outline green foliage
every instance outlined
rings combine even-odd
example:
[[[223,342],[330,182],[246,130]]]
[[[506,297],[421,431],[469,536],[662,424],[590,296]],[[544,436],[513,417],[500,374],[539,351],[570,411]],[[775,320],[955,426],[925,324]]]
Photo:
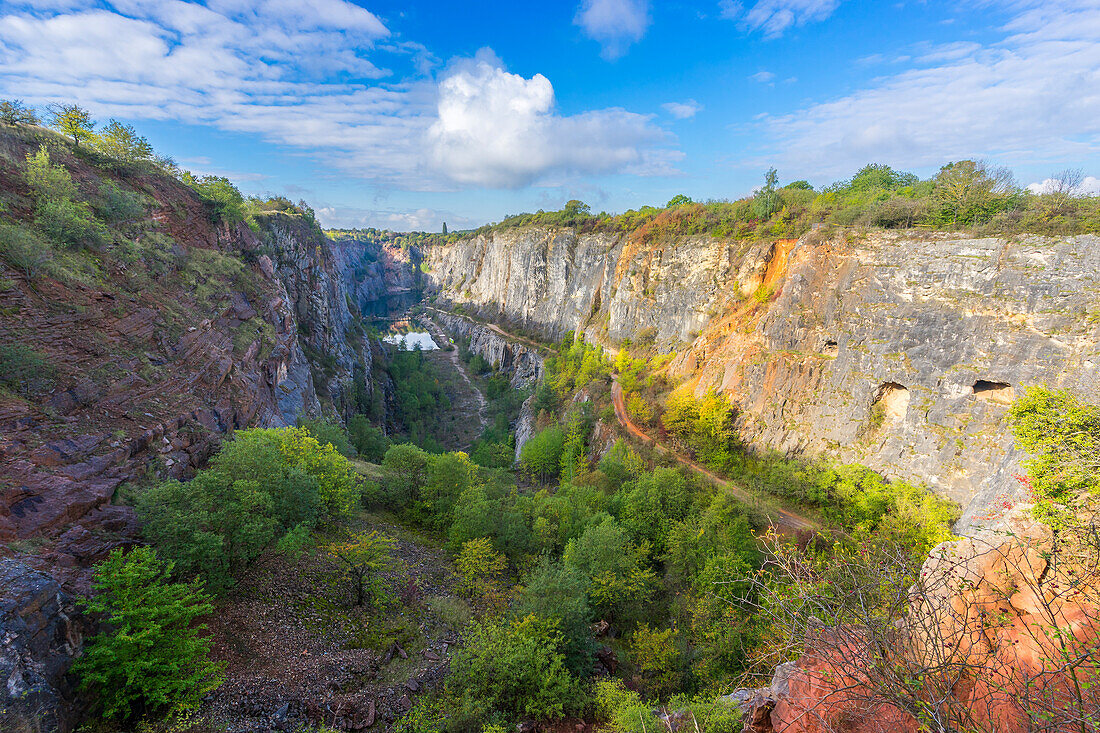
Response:
[[[396,541],[375,531],[354,536],[346,540],[329,543],[324,549],[332,557],[339,561],[343,576],[350,581],[356,598],[355,605],[361,607],[368,603],[373,606],[378,604],[382,595],[382,586],[380,573],[390,567],[392,563],[391,556],[396,545]]]
[[[479,537],[465,541],[455,561],[455,567],[462,579],[462,589],[467,595],[484,598],[499,593],[500,585],[507,567],[507,560],[493,549],[491,540],[486,537]]]
[[[646,562],[648,547],[633,545],[628,533],[610,517],[601,522],[588,526],[581,535],[568,543],[563,555],[565,564],[583,573],[589,580],[588,596],[592,607],[614,619],[627,622],[637,619],[656,590],[656,574]]]
[[[596,719],[617,733],[649,733],[660,729],[660,724],[654,712],[654,705],[644,703],[638,693],[627,689],[620,678],[604,678],[596,681],[594,693]]]
[[[768,219],[778,210],[780,198],[777,192],[778,177],[776,169],[772,168],[767,171],[764,184],[755,194],[753,200],[753,211],[759,219]]]
[[[0,223],[0,257],[12,267],[21,271],[29,278],[34,279],[44,272],[52,269],[53,253],[51,244],[45,240],[36,232],[17,224]]]
[[[561,428],[555,425],[541,431],[525,443],[520,453],[520,464],[529,475],[536,477],[544,483],[559,473],[561,466],[561,461],[565,444],[565,435]]]
[[[60,103],[48,105],[47,109],[50,115],[50,126],[64,135],[73,139],[74,146],[79,147],[81,142],[87,140],[92,137],[95,124],[89,112],[74,104]]]
[[[90,613],[103,615],[107,630],[90,639],[83,654],[74,664],[73,669],[80,677],[81,686],[105,718],[126,721],[147,713],[165,711],[176,712],[197,707],[206,693],[216,688],[222,681],[221,666],[208,660],[212,642],[204,634],[205,626],[192,623],[196,618],[211,612],[213,608],[200,583],[170,583],[172,563],[159,560],[151,549],[138,547],[126,554],[120,549],[113,550],[106,560],[96,566],[93,586],[99,592],[91,599],[82,602]]]
[[[139,135],[133,127],[113,119],[92,137],[93,145],[98,152],[120,163],[127,165],[150,162],[154,160],[154,152],[152,147],[145,138]]]
[[[532,615],[518,621],[474,624],[465,635],[465,644],[454,655],[446,685],[457,727],[470,730],[491,723],[511,724],[524,717],[540,720],[557,719],[584,707],[584,696],[579,684],[566,669],[564,657],[560,652],[561,636],[555,625]]]
[[[436,439],[438,417],[440,413],[450,409],[450,402],[443,388],[443,381],[434,364],[426,360],[422,351],[416,349],[412,351],[401,350],[394,352],[387,368],[395,384],[399,419],[405,427],[410,440],[424,448],[438,452],[442,450]]]
[[[390,445],[388,437],[379,429],[373,426],[366,415],[356,414],[348,422],[348,433],[350,441],[355,450],[362,459],[374,463],[381,463]]]
[[[1100,496],[1100,406],[1083,402],[1067,391],[1033,387],[1014,402],[1010,414],[1013,432],[1018,446],[1033,456],[1026,463],[1030,488],[1040,502],[1070,503],[1080,496]]]
[[[43,144],[35,154],[27,156],[25,178],[35,198],[35,224],[45,235],[59,244],[72,245],[81,243],[92,229],[92,211],[88,202],[77,200],[79,191],[71,176],[64,166],[51,164],[49,152]]]
[[[299,421],[299,427],[303,428],[322,445],[327,445],[333,447],[342,455],[346,457],[356,457],[356,451],[343,427],[334,421],[323,416]]]
[[[246,211],[245,198],[228,178],[210,175],[196,177],[190,171],[184,171],[181,175],[182,182],[197,192],[200,197],[210,205],[211,217],[214,222],[224,221],[229,224],[233,224],[245,221]]]
[[[587,599],[587,578],[577,569],[544,555],[531,572],[515,603],[515,610],[520,617],[532,615],[555,622],[563,635],[562,650],[567,667],[573,675],[585,676],[591,671],[594,655],[594,641],[590,625],[592,614]]]
[[[31,398],[49,388],[53,380],[54,368],[45,356],[31,348],[21,344],[0,344],[0,389],[6,390],[26,398]]]
[[[658,697],[662,697],[672,691],[677,684],[679,654],[676,648],[673,629],[660,630],[652,629],[646,624],[642,622],[635,631],[631,643],[631,650],[633,661],[647,688]]]
[[[302,428],[239,430],[210,464],[187,483],[170,480],[152,488],[138,498],[137,510],[144,523],[144,533],[183,573],[202,576],[211,588],[220,591],[232,585],[233,575],[271,543],[297,527],[312,528],[322,513],[341,515],[358,506],[362,483],[348,462],[329,445],[322,446]]]
[[[107,181],[98,187],[101,203],[97,205],[97,212],[101,218],[109,222],[118,223],[135,220],[144,216],[146,211],[146,198],[134,192],[121,189],[114,181]]]

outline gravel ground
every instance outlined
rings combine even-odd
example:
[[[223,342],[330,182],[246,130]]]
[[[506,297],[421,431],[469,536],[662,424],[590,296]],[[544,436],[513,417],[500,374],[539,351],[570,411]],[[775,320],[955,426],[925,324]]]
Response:
[[[455,592],[457,578],[442,551],[425,543],[402,528],[373,516],[352,523],[354,532],[375,529],[398,540],[394,569],[384,575],[390,602],[379,612],[355,608],[351,589],[333,578],[337,566],[320,553],[294,560],[271,553],[261,558],[226,596],[208,622],[215,639],[214,657],[227,663],[226,682],[206,700],[200,714],[213,725],[227,727],[229,732],[293,730],[322,723],[346,731],[385,731],[408,710],[417,696],[438,686],[447,673],[450,650],[458,641],[458,627],[470,610]]]

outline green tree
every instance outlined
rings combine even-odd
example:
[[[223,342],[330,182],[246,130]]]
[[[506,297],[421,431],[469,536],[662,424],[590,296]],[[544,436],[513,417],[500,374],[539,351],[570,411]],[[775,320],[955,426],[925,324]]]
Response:
[[[228,178],[210,175],[196,177],[189,171],[184,171],[181,175],[181,180],[196,192],[211,205],[212,218],[215,222],[222,221],[231,224],[238,223],[245,220],[246,206],[244,197]]]
[[[186,710],[197,707],[205,694],[217,688],[223,680],[222,665],[210,661],[211,639],[204,634],[206,626],[194,623],[195,619],[211,612],[213,607],[200,582],[184,583],[169,582],[173,564],[158,559],[153,549],[138,547],[126,554],[118,548],[95,568],[93,586],[98,592],[94,597],[81,601],[90,613],[102,616],[107,630],[93,637],[72,667],[80,678],[81,686],[106,719],[127,720],[150,712]]]
[[[561,635],[553,624],[532,615],[517,622],[475,623],[465,635],[464,644],[454,655],[446,685],[447,694],[454,700],[453,711],[458,729],[477,729],[501,715],[510,723],[525,717],[541,720],[556,719],[583,706],[583,695],[578,684],[566,670],[564,656],[560,653]]]
[[[224,472],[216,469],[201,471],[189,482],[169,480],[139,495],[136,511],[143,522],[143,534],[185,574],[202,576],[213,590],[221,591],[232,585],[234,574],[258,555],[265,546],[279,535],[279,521],[274,512],[274,501],[256,480],[235,480]]]
[[[462,590],[469,595],[485,599],[501,596],[501,583],[507,567],[507,560],[494,549],[491,540],[485,536],[465,541],[455,561],[456,568],[462,579]]]
[[[97,150],[123,164],[134,164],[152,161],[154,157],[154,151],[147,139],[139,135],[133,127],[112,119],[94,137],[93,142]]]
[[[1027,390],[1025,395],[1014,402],[1010,412],[1012,431],[1018,446],[1033,456],[1026,462],[1029,482],[1038,500],[1066,503],[1082,495],[1100,495],[1100,406],[1083,402],[1067,391],[1033,387]]]
[[[946,164],[936,176],[934,184],[934,196],[940,204],[942,220],[950,222],[953,226],[959,223],[975,223],[987,220],[1003,205],[1016,190],[1012,174],[1007,168],[991,166],[982,161],[964,160]]]
[[[565,435],[559,426],[554,425],[545,429],[526,442],[520,452],[520,464],[528,474],[536,477],[544,483],[559,472],[561,467],[561,458],[565,443]]]
[[[354,536],[346,541],[329,543],[324,549],[332,557],[340,562],[342,569],[342,575],[350,581],[356,598],[355,605],[361,608],[369,598],[373,606],[380,597],[382,589],[380,573],[392,565],[391,557],[396,541],[375,531]]]
[[[777,171],[771,167],[766,174],[764,185],[755,193],[753,200],[753,211],[757,218],[765,220],[770,218],[780,207],[780,199],[777,189],[778,180]]]
[[[693,203],[691,198],[683,194],[678,194],[668,201],[665,207],[670,209]]]
[[[49,125],[66,136],[72,138],[74,146],[79,147],[81,142],[90,139],[94,133],[94,121],[88,111],[74,104],[57,103],[49,105],[47,109],[51,117]]]
[[[382,463],[382,481],[389,505],[394,509],[405,511],[414,501],[418,500],[421,489],[427,480],[429,454],[413,444],[393,445],[386,453]]]
[[[620,620],[629,620],[641,612],[655,590],[655,574],[644,562],[649,549],[632,544],[628,533],[610,517],[600,523],[589,526],[579,537],[569,542],[563,555],[563,561],[589,578],[589,598],[594,609]]]
[[[371,424],[367,416],[362,414],[356,414],[348,421],[348,431],[351,442],[358,454],[363,460],[374,463],[381,463],[390,445],[390,441],[382,431]]]
[[[635,630],[631,645],[631,651],[634,663],[639,673],[649,690],[659,697],[666,695],[675,688],[678,674],[677,666],[679,657],[674,638],[675,633],[673,629],[659,630],[650,628],[647,624],[643,623]]]
[[[532,571],[515,604],[516,610],[520,616],[532,615],[556,622],[563,635],[562,649],[568,669],[577,676],[587,676],[591,671],[594,653],[593,635],[590,624],[592,614],[587,599],[587,578],[577,569],[543,555]]]
[[[0,123],[12,126],[23,124],[31,125],[35,125],[39,124],[39,119],[34,107],[27,107],[22,100],[16,99],[8,100],[0,100]]]
[[[579,200],[569,200],[563,207],[562,212],[567,218],[574,219],[583,216],[588,216],[591,212],[589,205]]]
[[[299,426],[306,429],[322,446],[327,445],[332,446],[342,455],[346,457],[356,457],[356,451],[343,427],[333,420],[323,417],[316,417],[300,421]]]
[[[446,222],[443,222],[442,227],[442,234],[447,236],[448,232],[448,231]]]
[[[35,198],[35,225],[44,234],[60,244],[75,245],[83,241],[92,228],[92,210],[87,202],[78,200],[79,190],[65,166],[52,164],[48,150],[44,144],[35,154],[28,154],[25,179]]]

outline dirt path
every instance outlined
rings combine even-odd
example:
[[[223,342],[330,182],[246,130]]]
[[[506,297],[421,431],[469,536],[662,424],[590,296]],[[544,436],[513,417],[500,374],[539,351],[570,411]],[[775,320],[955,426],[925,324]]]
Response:
[[[479,424],[479,428],[476,432],[474,439],[465,448],[471,447],[474,440],[483,433],[488,424],[487,410],[488,406],[487,399],[471,378],[465,366],[459,357],[457,348],[444,352],[451,362],[455,370],[474,396],[477,403],[477,413]],[[432,318],[426,318],[423,322],[442,349],[451,342],[441,327]]]
[[[759,504],[760,497],[710,471],[687,457],[663,445],[647,433],[631,419],[626,409],[622,388],[615,377],[612,386],[612,395],[616,416],[620,424],[632,435],[644,442],[653,445],[659,452],[671,455],[682,464],[727,490],[745,504]],[[775,506],[764,506],[762,509],[773,527],[779,530],[818,530],[818,524],[806,517]]]

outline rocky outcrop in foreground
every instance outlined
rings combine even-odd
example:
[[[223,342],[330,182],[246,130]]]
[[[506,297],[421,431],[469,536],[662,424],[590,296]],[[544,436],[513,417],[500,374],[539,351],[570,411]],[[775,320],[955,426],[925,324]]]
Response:
[[[1100,322],[1094,296],[1100,287],[1100,238],[1091,235],[1063,238],[972,238],[965,235],[918,232],[815,232],[798,240],[739,242],[694,235],[639,244],[620,234],[577,234],[571,230],[510,229],[473,237],[426,252],[430,276],[442,301],[555,340],[571,329],[593,342],[615,347],[625,339],[679,353],[670,369],[699,394],[712,387],[725,393],[738,406],[740,435],[751,445],[809,456],[823,455],[864,463],[890,476],[922,481],[965,507],[960,531],[983,524],[994,506],[1016,497],[1020,455],[1013,447],[1005,419],[1011,399],[1029,385],[1064,386],[1089,401],[1100,401]]]
[[[1057,540],[1049,527],[1031,517],[1031,505],[1020,505],[1008,511],[995,528],[935,548],[911,590],[909,612],[891,628],[869,633],[864,627],[821,628],[804,656],[779,668],[771,685],[760,690],[741,690],[732,697],[745,709],[748,729],[759,732],[820,733],[842,730],[858,733],[935,730],[974,730],[1022,733],[1034,730],[1073,731],[1093,728],[1100,699],[1100,598],[1094,525],[1079,532],[1061,532]]]

